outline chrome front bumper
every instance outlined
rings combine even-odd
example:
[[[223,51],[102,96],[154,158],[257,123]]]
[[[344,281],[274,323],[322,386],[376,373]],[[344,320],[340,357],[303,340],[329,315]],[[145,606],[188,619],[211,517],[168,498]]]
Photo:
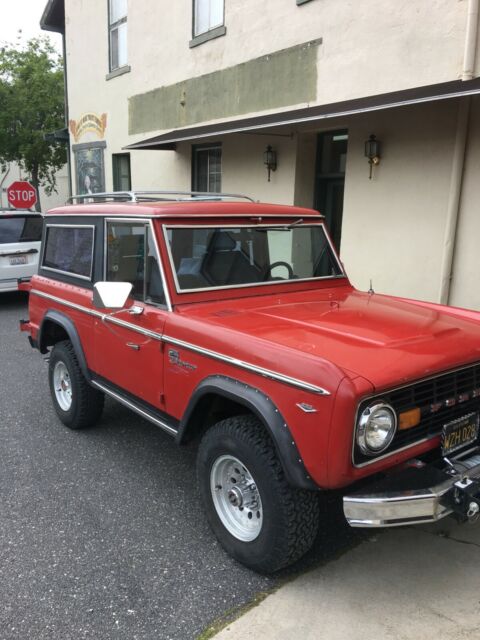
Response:
[[[446,465],[441,469],[428,465],[421,468],[413,468],[393,474],[384,480],[370,487],[368,491],[344,496],[343,501],[344,514],[351,527],[389,527],[432,522],[439,520],[455,512],[467,519],[477,517],[480,511],[480,455],[477,451],[476,455],[452,461],[453,468]]]

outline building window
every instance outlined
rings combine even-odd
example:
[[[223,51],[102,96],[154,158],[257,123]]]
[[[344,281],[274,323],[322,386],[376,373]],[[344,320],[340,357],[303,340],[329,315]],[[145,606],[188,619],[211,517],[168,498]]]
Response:
[[[110,60],[110,72],[127,65],[127,0],[109,0],[109,38]]]
[[[222,26],[224,25],[224,0],[194,0],[194,24],[193,35],[195,37]]]
[[[112,157],[113,181],[113,191],[131,191],[131,177],[130,154],[113,154]]]
[[[221,145],[200,145],[192,147],[192,191],[211,192],[217,193],[221,192],[222,164],[222,150]]]

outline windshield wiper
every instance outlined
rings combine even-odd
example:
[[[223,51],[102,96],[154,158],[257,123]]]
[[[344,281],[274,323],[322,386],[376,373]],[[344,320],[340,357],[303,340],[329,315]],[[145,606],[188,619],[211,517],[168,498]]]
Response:
[[[274,230],[277,231],[288,231],[295,227],[296,226],[300,225],[304,222],[303,218],[300,218],[294,222],[290,224],[286,225],[283,224],[278,226],[266,227],[258,228],[254,227],[252,228],[256,231],[260,231],[265,232]]]

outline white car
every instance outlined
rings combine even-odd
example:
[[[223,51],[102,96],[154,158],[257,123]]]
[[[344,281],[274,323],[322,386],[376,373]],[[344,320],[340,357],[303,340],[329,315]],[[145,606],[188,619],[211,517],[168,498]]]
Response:
[[[36,213],[28,210],[0,210],[0,292],[14,291],[18,289],[17,279],[25,277],[30,277],[37,273],[43,223],[43,217],[40,213]]]

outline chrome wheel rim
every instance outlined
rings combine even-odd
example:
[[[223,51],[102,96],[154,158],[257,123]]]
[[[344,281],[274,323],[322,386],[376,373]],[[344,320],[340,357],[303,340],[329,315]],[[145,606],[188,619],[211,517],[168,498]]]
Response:
[[[260,495],[255,480],[244,464],[234,456],[225,455],[218,458],[212,466],[210,476],[210,485],[212,498],[217,514],[225,528],[236,538],[244,542],[251,542],[257,538],[262,528],[263,520],[263,510]]]
[[[60,361],[55,364],[53,375],[53,383],[56,401],[63,411],[68,411],[72,404],[72,392],[70,375],[66,366],[63,362]]]

